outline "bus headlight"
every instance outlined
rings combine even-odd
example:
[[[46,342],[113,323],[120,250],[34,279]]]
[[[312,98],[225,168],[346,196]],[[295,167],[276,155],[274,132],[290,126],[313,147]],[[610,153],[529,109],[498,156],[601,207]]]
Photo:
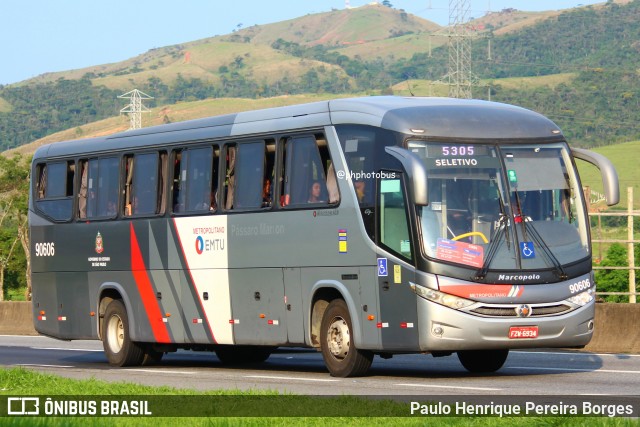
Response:
[[[575,295],[567,299],[567,301],[579,306],[583,306],[594,300],[595,296],[595,287],[591,287],[585,291]]]
[[[476,302],[469,300],[424,287],[411,282],[410,286],[413,292],[419,296],[433,302],[455,309],[461,309],[470,306]]]

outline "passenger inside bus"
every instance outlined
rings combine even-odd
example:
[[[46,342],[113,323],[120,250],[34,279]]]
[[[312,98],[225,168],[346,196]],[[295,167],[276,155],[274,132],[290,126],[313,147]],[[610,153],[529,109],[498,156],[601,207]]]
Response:
[[[264,181],[263,185],[262,206],[263,207],[271,207],[272,202],[271,187],[271,183],[270,179],[266,178]]]
[[[314,181],[311,186],[309,192],[308,203],[325,203],[326,201],[322,199],[322,189],[320,181]]]
[[[354,184],[355,189],[356,193],[359,203],[360,203],[364,202],[365,198],[365,193],[366,183],[363,181],[355,181]]]

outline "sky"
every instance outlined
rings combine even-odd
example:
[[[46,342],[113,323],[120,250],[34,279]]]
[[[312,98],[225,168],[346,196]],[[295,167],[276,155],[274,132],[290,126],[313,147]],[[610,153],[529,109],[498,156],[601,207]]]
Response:
[[[209,0],[183,0],[179,1],[155,0],[3,0],[0,4],[0,84],[5,85],[28,79],[47,72],[64,71],[125,60],[152,49],[230,33],[235,29],[287,20],[306,15],[344,8],[346,0],[233,0],[229,1]],[[499,11],[505,8],[533,11],[564,9],[585,5],[605,2],[605,0],[470,0],[469,18],[481,17],[488,11]],[[393,7],[443,25],[447,25],[449,0],[390,0]],[[371,0],[350,0],[351,8],[367,4]]]

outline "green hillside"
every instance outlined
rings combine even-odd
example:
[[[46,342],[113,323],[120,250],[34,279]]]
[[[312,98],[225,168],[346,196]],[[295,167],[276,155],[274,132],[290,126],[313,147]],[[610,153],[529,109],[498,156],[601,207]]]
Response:
[[[135,87],[153,96],[148,106],[155,107],[215,98],[269,98],[296,94],[397,93],[413,93],[417,95],[447,95],[446,89],[426,82],[442,81],[447,71],[448,54],[444,29],[431,22],[389,7],[371,5],[358,8],[313,14],[287,21],[241,29],[230,34],[152,50],[125,61],[58,73],[49,73],[21,83],[0,88],[0,150],[17,147],[53,133],[117,115],[123,104],[116,96]],[[516,104],[545,114],[558,123],[574,146],[592,147],[640,139],[640,88],[637,84],[637,71],[640,67],[640,2],[619,3],[610,1],[603,5],[579,7],[564,11],[532,13],[507,9],[475,19],[470,24],[479,36],[473,44],[474,60],[473,70],[479,81],[473,97]],[[491,58],[487,53],[488,38],[492,41]]]
[[[334,10],[326,13],[313,14],[287,21],[261,26],[255,26],[238,31],[229,38],[245,39],[257,44],[270,45],[278,39],[283,39],[306,46],[322,45],[336,47],[348,46],[397,37],[405,34],[437,31],[441,27],[434,23],[409,14],[403,11],[379,5],[370,5],[353,9]]]
[[[32,84],[54,82],[61,78],[68,79],[79,79],[88,76],[95,85],[104,85],[112,89],[128,90],[132,84],[137,85],[145,84],[149,78],[160,78],[164,84],[171,85],[180,73],[185,78],[199,78],[212,83],[220,83],[220,66],[232,67],[238,57],[243,59],[241,74],[251,74],[253,80],[272,83],[276,76],[288,73],[292,77],[299,77],[318,64],[301,61],[296,57],[271,48],[272,44],[280,39],[306,47],[323,46],[338,50],[343,47],[375,43],[409,34],[428,34],[439,29],[438,25],[398,10],[378,5],[367,5],[359,8],[312,14],[291,20],[243,29],[228,35],[214,37],[177,45],[154,49],[136,57],[118,63],[99,65],[71,71],[44,74],[23,83]],[[363,61],[373,60],[378,56],[375,51],[364,50],[360,54]],[[417,49],[403,53],[406,56],[415,53]]]
[[[640,209],[640,169],[638,166],[638,159],[640,159],[640,141],[635,141],[596,148],[592,150],[606,156],[615,166],[619,177],[621,201],[616,207],[620,209],[627,209],[627,191],[628,187],[633,187],[634,209]],[[599,173],[597,169],[589,164],[579,161],[578,166],[583,186],[589,186],[592,190],[602,193],[603,188]],[[602,202],[600,206],[606,206]]]

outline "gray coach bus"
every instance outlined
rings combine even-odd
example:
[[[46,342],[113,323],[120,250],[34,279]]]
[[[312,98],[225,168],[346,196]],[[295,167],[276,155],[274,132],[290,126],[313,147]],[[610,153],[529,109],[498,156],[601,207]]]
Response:
[[[617,172],[606,158],[589,151],[569,148],[559,128],[544,116],[518,107],[484,101],[431,98],[365,97],[246,112],[136,130],[104,137],[51,144],[38,149],[33,160],[29,212],[31,244],[34,321],[38,333],[61,339],[101,339],[110,365],[129,366],[158,362],[165,353],[182,349],[215,351],[222,363],[262,363],[278,346],[305,346],[319,349],[332,376],[365,375],[375,356],[423,352],[438,356],[456,355],[470,372],[493,372],[503,365],[510,349],[545,347],[583,347],[591,340],[594,324],[594,284],[587,211],[573,157],[585,160],[600,168],[608,204],[618,203]]]

